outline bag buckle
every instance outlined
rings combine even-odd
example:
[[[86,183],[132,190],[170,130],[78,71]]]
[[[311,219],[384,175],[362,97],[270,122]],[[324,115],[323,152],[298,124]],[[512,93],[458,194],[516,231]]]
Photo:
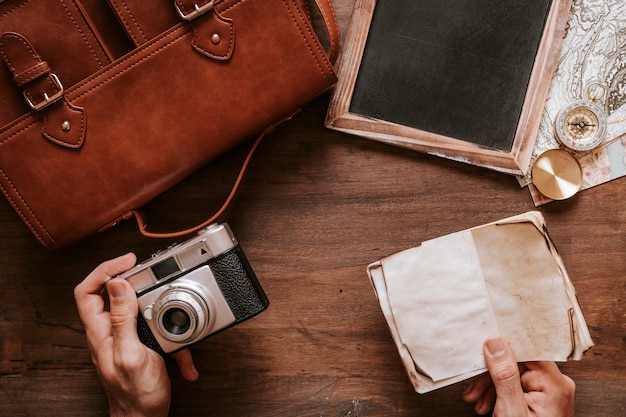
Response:
[[[63,97],[64,89],[58,77],[54,73],[50,73],[50,76],[55,85],[58,91],[50,97],[46,92],[43,92],[43,101],[35,102],[28,96],[26,91],[23,92],[24,97],[28,105],[34,110],[38,111],[57,101]]]
[[[175,6],[178,13],[181,18],[186,21],[191,21],[214,8],[214,0],[213,0],[202,6],[198,6],[198,4],[194,2],[194,11],[186,14],[183,12],[177,2],[175,2]]]

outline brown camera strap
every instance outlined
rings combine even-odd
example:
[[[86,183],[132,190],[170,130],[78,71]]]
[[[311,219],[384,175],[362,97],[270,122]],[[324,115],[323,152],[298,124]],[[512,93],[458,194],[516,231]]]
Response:
[[[138,210],[130,210],[135,219],[142,235],[152,238],[175,238],[196,232],[208,226],[216,221],[224,212],[234,197],[238,189],[254,153],[258,147],[261,141],[269,131],[266,130],[259,135],[254,142],[245,159],[228,196],[217,212],[208,219],[200,224],[187,229],[174,232],[165,232],[161,233],[151,232],[147,230],[147,220],[144,214]]]
[[[277,125],[293,117],[293,115],[266,129],[256,138],[243,163],[238,175],[228,196],[220,208],[208,219],[200,224],[187,229],[173,232],[151,232],[147,230],[148,223],[144,214],[138,210],[130,210],[135,219],[142,235],[152,238],[176,238],[196,232],[216,221],[225,211],[233,199],[238,189],[254,153],[265,136],[273,131]],[[340,33],[337,21],[332,4],[330,0],[314,0],[323,18],[329,37],[329,49],[328,54],[330,61],[334,64],[338,56],[340,47]],[[124,219],[129,216],[123,216]]]

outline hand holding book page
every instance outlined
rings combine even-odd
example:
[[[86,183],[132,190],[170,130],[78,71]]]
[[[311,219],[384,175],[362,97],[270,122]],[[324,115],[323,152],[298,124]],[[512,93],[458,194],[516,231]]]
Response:
[[[508,340],[518,361],[522,362],[538,360],[553,361],[580,360],[583,352],[593,345],[587,326],[575,296],[575,291],[561,259],[547,234],[544,218],[538,211],[524,214],[424,242],[420,246],[396,253],[368,266],[368,273],[402,360],[416,391],[422,393],[446,386],[486,371],[482,347],[486,337],[500,334]]]

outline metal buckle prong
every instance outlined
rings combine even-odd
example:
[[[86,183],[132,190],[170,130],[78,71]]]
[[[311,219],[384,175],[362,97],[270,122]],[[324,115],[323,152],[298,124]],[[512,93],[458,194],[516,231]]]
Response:
[[[37,103],[33,102],[33,100],[28,96],[26,91],[23,92],[24,97],[28,105],[34,110],[39,111],[51,104],[57,101],[63,97],[64,89],[58,77],[54,73],[50,73],[50,76],[55,85],[58,91],[50,97],[45,91],[43,94],[43,100]]]
[[[187,14],[183,12],[177,2],[175,2],[175,6],[178,13],[181,18],[186,21],[190,21],[211,10],[214,8],[214,0],[200,7],[197,3],[194,3],[194,8],[195,10]]]

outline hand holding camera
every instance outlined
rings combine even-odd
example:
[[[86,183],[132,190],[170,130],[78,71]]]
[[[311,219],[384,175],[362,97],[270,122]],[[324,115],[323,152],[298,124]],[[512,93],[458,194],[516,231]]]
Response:
[[[136,256],[130,254],[102,263],[75,288],[75,298],[79,314],[84,326],[92,358],[109,399],[111,415],[134,415],[167,416],[170,402],[170,382],[162,357],[154,351],[178,351],[171,356],[176,360],[183,378],[192,381],[198,378],[190,352],[183,347],[246,319],[266,308],[267,300],[241,250],[227,225],[216,225],[203,230],[199,235],[182,244],[156,254],[148,261],[134,267]],[[137,328],[139,298],[144,312],[149,308],[156,313]],[[106,308],[103,289],[106,284],[110,308]],[[146,345],[156,343],[151,350]],[[154,304],[160,300],[160,304],[155,309]],[[153,336],[151,328],[158,334]]]
[[[132,253],[103,263],[87,276],[75,289],[74,293],[79,314],[85,328],[87,340],[95,366],[109,400],[110,415],[166,416],[169,410],[170,398],[170,382],[163,358],[140,342],[136,333],[137,301],[131,285],[124,280],[111,278],[133,267],[136,257]],[[182,375],[186,380],[196,380],[198,375],[188,350],[182,350],[174,355]],[[108,282],[109,308],[105,308],[105,300],[102,296],[102,288]]]

